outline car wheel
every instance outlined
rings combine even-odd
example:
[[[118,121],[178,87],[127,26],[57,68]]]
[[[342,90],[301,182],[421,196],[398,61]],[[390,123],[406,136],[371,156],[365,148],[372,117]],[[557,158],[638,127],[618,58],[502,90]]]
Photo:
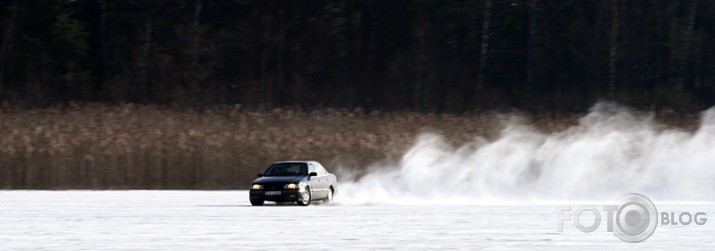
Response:
[[[307,200],[303,201],[304,200],[299,200],[298,199],[297,204],[303,206],[307,206],[311,203],[312,197],[312,193],[310,189],[310,187],[306,187],[307,192],[308,196]]]
[[[250,199],[250,202],[252,206],[262,206],[264,204],[264,200],[256,200]]]
[[[328,194],[326,198],[323,202],[327,204],[332,203],[334,194],[333,188],[331,186],[328,193]]]

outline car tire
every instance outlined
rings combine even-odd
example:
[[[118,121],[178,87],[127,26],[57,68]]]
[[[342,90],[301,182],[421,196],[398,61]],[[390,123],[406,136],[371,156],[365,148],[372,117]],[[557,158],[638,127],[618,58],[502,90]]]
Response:
[[[250,199],[250,202],[252,206],[262,206],[264,204],[264,200],[256,200]]]
[[[332,187],[330,187],[329,190],[327,197],[323,200],[323,203],[328,204],[332,203],[334,194],[334,191]]]
[[[303,206],[307,206],[311,203],[312,197],[312,193],[310,189],[310,187],[306,187],[307,192],[308,196],[308,197],[307,201],[298,200],[297,203],[299,205]]]

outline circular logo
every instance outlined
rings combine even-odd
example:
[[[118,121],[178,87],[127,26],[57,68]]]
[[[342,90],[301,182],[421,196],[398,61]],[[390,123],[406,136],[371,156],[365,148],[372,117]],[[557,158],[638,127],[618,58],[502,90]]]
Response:
[[[621,197],[616,203],[618,206],[615,219],[616,223],[613,232],[618,238],[626,242],[633,243],[640,242],[650,237],[653,233],[657,225],[657,210],[652,201],[645,196],[640,194],[632,193]]]

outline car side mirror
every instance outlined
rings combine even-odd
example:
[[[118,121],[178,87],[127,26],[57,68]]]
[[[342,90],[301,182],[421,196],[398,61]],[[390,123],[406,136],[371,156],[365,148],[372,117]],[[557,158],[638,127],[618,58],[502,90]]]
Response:
[[[258,177],[263,177],[263,174],[262,173],[258,173],[257,176]]]
[[[311,172],[310,171],[309,176],[317,176],[317,172]]]

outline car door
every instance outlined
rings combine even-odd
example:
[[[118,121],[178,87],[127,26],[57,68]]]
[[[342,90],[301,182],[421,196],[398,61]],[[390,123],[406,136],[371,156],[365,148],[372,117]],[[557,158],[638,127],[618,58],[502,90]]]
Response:
[[[318,163],[317,165],[318,173],[317,171],[318,174],[321,178],[321,183],[324,188],[326,198],[330,191],[330,187],[335,181],[333,180],[333,176],[329,173],[327,171],[322,165]]]
[[[323,194],[324,189],[323,182],[323,178],[318,171],[318,167],[314,162],[313,164],[312,162],[308,164],[308,172],[309,174],[313,172],[318,173],[318,176],[315,176],[309,177],[311,190],[312,190],[313,194],[312,193],[313,198],[321,198],[325,196],[324,192]]]

